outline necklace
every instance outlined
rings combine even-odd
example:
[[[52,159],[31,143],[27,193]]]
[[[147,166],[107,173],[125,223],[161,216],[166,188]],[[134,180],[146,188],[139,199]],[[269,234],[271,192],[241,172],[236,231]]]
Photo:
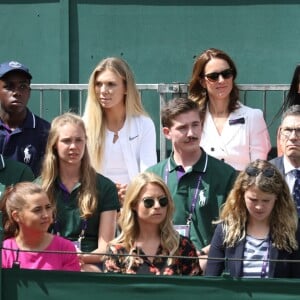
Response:
[[[115,144],[119,138],[119,131],[123,128],[125,120],[125,118],[121,120],[121,122],[118,121],[113,123],[112,121],[109,125],[107,122],[107,129],[111,132],[113,133],[113,144]]]
[[[113,141],[113,143],[117,143],[115,142],[117,141],[119,137],[118,132],[114,132]]]

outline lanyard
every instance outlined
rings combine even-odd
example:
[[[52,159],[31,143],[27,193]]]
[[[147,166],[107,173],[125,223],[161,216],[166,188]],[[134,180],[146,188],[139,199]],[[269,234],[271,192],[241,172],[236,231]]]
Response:
[[[201,172],[198,178],[197,185],[197,186],[195,190],[195,192],[192,199],[192,203],[190,208],[190,212],[188,217],[187,220],[187,225],[191,225],[190,224],[192,220],[192,216],[195,210],[197,199],[197,197],[200,191],[200,187],[202,179],[202,175]]]
[[[197,184],[192,200],[191,206],[189,212],[189,216],[188,216],[186,225],[190,225],[192,220],[193,213],[194,213],[197,201],[197,197],[200,191],[200,188],[202,180],[202,173],[204,172],[201,172],[197,180]],[[165,167],[164,174],[164,180],[167,185],[168,182],[169,173],[170,167],[170,157]],[[184,174],[183,169],[180,165],[180,169],[178,170],[176,170],[177,177],[177,181],[181,180],[180,179],[185,173]],[[206,165],[207,163],[207,155],[206,157]]]
[[[264,256],[263,261],[261,272],[261,278],[266,278],[267,276],[267,270],[268,272],[267,268],[269,267],[269,255],[271,243],[269,238],[268,240],[268,245],[267,252]]]

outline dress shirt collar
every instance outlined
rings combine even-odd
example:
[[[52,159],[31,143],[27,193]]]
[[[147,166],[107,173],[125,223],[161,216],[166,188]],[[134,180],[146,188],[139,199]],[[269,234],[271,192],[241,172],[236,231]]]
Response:
[[[286,157],[287,156],[283,156],[283,162],[285,174],[286,175],[293,172],[293,170],[298,169],[300,169],[300,168],[295,168]]]

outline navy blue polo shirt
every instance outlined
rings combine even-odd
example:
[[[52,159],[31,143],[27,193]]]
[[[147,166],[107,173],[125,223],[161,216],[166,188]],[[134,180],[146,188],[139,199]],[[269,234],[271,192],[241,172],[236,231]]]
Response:
[[[0,118],[0,153],[5,157],[24,163],[30,167],[36,177],[39,175],[42,161],[44,156],[48,135],[50,127],[50,123],[43,119],[35,115],[29,110],[27,108],[27,115],[22,125],[14,130],[10,129]]]

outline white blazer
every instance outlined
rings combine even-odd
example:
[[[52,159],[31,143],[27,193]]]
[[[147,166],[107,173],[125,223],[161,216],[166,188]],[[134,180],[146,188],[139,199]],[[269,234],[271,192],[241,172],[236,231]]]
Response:
[[[270,139],[267,127],[261,110],[248,107],[240,103],[240,107],[230,114],[226,122],[221,135],[219,135],[209,110],[207,108],[200,144],[208,154],[222,160],[238,170],[243,170],[246,166],[248,164],[256,159],[266,159],[271,147]]]
[[[129,118],[131,119],[126,118],[123,129],[119,133],[119,140],[121,147],[122,152],[124,157],[130,180],[134,177],[139,173],[145,171],[149,167],[157,163],[156,144],[156,137],[155,126],[151,118],[141,115],[135,117]],[[104,152],[104,162],[110,154],[110,150],[109,143],[107,143]],[[101,173],[106,174],[106,170],[110,167],[104,163],[103,170],[100,171]]]

